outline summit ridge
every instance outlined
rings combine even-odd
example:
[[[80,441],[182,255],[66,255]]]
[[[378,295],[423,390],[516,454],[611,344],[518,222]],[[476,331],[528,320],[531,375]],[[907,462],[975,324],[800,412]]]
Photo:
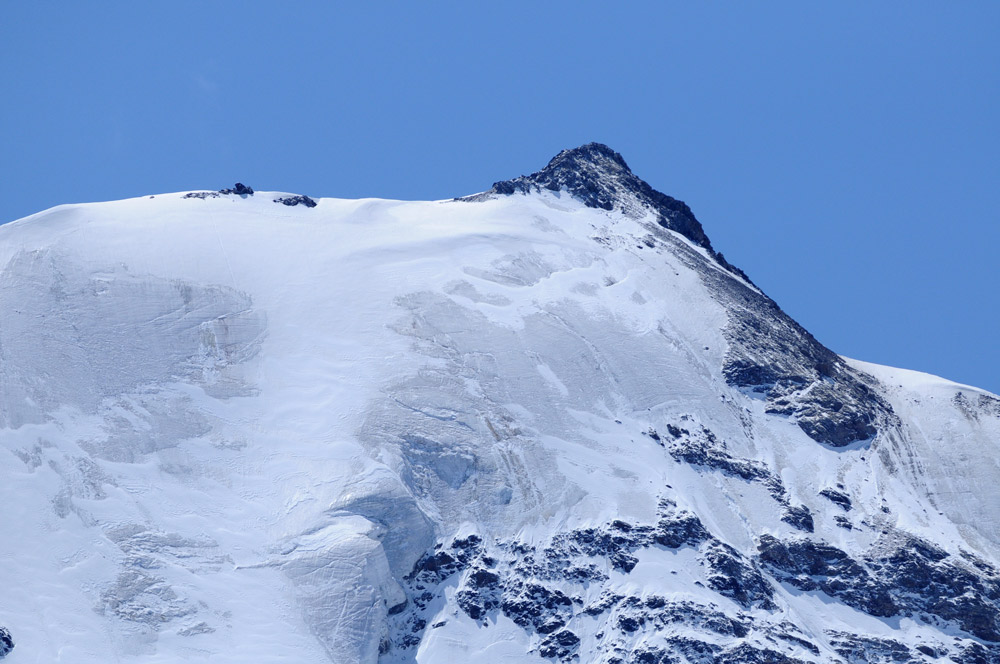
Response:
[[[484,195],[489,196],[536,193],[544,190],[556,192],[565,191],[591,208],[621,212],[630,217],[640,217],[652,211],[659,226],[678,233],[705,250],[724,268],[749,282],[747,275],[727,261],[721,252],[715,250],[701,224],[685,202],[658,191],[632,172],[622,155],[605,144],[591,142],[575,148],[562,150],[542,169],[534,173],[496,182]],[[482,195],[464,198],[463,200],[479,200]]]
[[[688,205],[681,201],[658,191],[633,173],[620,153],[601,143],[591,142],[576,148],[562,150],[541,170],[532,174],[494,183],[490,192],[505,195],[545,190],[556,191],[564,190],[590,207],[610,211],[616,209],[635,216],[643,206],[656,212],[660,225],[680,233],[696,244],[714,253],[709,239]]]

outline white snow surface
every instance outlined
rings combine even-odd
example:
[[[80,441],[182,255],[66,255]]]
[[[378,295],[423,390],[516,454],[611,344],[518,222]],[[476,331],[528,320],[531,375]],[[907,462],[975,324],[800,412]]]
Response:
[[[460,534],[543,543],[553,532],[623,520],[650,522],[664,493],[698,516],[714,536],[745,552],[762,533],[795,534],[763,487],[677,462],[647,434],[681,418],[711,428],[736,455],[765,463],[816,519],[816,536],[851,552],[872,543],[879,522],[997,562],[1000,546],[1000,416],[989,394],[931,376],[850,361],[879,381],[901,424],[867,444],[835,450],[813,442],[790,419],[765,413],[763,402],[725,384],[726,314],[695,272],[669,248],[643,246],[648,221],[589,208],[555,192],[474,202],[319,199],[315,209],[275,204],[273,191],[190,200],[176,193],[107,203],[60,206],[0,228],[0,533],[0,620],[17,642],[5,662],[130,663],[211,662],[542,662],[534,635],[502,616],[484,626],[463,614],[448,595],[436,605],[441,626],[423,633],[418,649],[379,653],[390,629],[389,609],[407,600],[401,581],[434,544]],[[822,629],[859,629],[915,643],[951,638],[922,623],[882,620],[786,587],[778,592],[779,613],[800,626],[821,625],[808,635],[830,654]],[[611,571],[607,587],[706,601],[733,613],[739,606],[705,588],[689,553],[648,549],[630,575]],[[832,521],[843,511],[816,493],[841,483],[855,501],[850,532]],[[595,661],[601,638],[583,634],[580,661]]]

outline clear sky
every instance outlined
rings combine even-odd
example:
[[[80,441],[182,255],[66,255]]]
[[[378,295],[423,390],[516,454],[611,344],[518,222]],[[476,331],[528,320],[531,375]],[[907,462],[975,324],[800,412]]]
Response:
[[[481,191],[497,180],[535,171],[560,149],[596,140],[611,145],[652,186],[689,203],[715,245],[823,343],[849,357],[931,372],[1000,393],[1000,2],[868,2],[315,2],[7,2],[0,26],[0,223],[55,205],[246,183],[256,188],[322,196],[439,199]]]

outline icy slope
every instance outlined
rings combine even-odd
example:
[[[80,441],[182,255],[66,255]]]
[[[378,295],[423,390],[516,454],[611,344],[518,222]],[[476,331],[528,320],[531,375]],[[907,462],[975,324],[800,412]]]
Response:
[[[16,643],[4,662],[454,662],[755,662],[1000,661],[1000,469],[1000,399],[941,379],[843,360],[819,344],[714,250],[686,205],[652,190],[611,150],[595,144],[559,154],[547,168],[467,199],[431,202],[319,199],[313,208],[278,193],[170,194],[110,203],[59,207],[0,228],[0,438],[4,495],[0,619]]]

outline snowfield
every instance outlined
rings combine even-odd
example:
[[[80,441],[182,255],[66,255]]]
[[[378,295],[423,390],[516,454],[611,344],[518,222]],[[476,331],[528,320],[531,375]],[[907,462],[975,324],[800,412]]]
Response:
[[[763,662],[1000,662],[1000,398],[928,375],[838,358],[813,361],[819,351],[767,342],[786,319],[752,284],[698,240],[664,226],[642,199],[618,198],[610,210],[586,205],[569,187],[430,202],[318,199],[315,208],[277,204],[278,192],[187,199],[183,193],[55,208],[0,227],[0,485],[3,494],[0,622],[16,643],[6,662],[128,663],[211,662]],[[818,372],[800,380],[766,371],[798,353]],[[861,393],[877,405],[843,424]]]

